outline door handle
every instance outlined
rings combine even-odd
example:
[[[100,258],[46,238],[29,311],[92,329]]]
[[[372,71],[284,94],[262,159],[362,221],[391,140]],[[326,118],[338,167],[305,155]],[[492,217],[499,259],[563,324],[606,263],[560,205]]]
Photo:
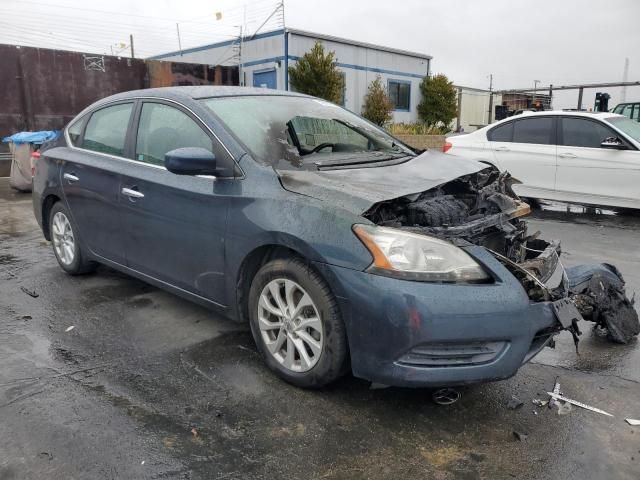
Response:
[[[144,198],[145,195],[137,190],[136,190],[129,188],[122,188],[122,194],[131,198],[137,199],[140,198]]]
[[[495,148],[496,151],[502,151],[507,152],[505,151],[510,151],[510,149],[508,147],[504,146],[500,146]]]
[[[562,158],[576,158],[576,155],[572,153],[568,152],[563,152],[565,153],[560,153],[558,156]]]
[[[71,183],[79,181],[79,177],[72,173],[64,173],[63,178],[67,180],[70,184]]]

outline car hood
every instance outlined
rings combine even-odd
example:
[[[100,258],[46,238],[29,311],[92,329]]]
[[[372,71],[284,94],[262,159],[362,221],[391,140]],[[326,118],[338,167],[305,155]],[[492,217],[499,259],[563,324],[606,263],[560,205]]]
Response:
[[[490,166],[476,161],[454,157],[440,153],[427,151],[405,162],[393,165],[358,168],[346,168],[320,171],[298,170],[277,170],[283,186],[286,190],[319,199],[346,209],[359,215],[370,209],[376,203],[426,191],[451,181],[459,177],[475,173]]]

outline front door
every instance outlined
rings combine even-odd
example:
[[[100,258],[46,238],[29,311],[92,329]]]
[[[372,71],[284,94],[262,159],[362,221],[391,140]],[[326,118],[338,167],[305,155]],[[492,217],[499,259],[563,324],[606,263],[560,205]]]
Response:
[[[125,224],[127,265],[134,270],[222,305],[226,305],[224,269],[225,234],[229,197],[216,192],[225,189],[225,183],[235,180],[176,175],[164,169],[164,157],[167,152],[181,147],[201,147],[212,151],[220,163],[226,153],[207,132],[197,119],[173,104],[149,101],[141,103],[135,146],[135,156],[128,174],[122,178],[121,202]]]
[[[124,158],[127,134],[134,103],[126,102],[113,105],[97,110],[88,119],[82,118],[68,128],[71,142],[77,148],[53,149],[50,154],[62,161],[61,180],[64,196],[74,222],[77,226],[80,239],[93,254],[121,264],[125,264],[124,247],[121,218],[119,211],[120,159]]]
[[[608,137],[618,137],[617,133],[606,125],[594,119],[574,117],[562,117],[561,122],[558,149],[558,166],[556,187],[559,195],[565,195],[567,200],[598,204],[624,205],[626,200],[636,205],[640,199],[640,153],[635,149],[621,150],[603,148],[599,145]]]

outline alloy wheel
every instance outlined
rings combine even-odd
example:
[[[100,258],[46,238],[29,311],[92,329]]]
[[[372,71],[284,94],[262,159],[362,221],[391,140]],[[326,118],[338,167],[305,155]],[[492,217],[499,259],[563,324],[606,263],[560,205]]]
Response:
[[[71,265],[75,258],[75,240],[72,228],[68,218],[63,212],[56,212],[52,221],[52,240],[55,251],[60,262],[67,266]]]
[[[281,278],[270,281],[263,289],[260,295],[258,305],[258,321],[261,335],[267,349],[274,358],[287,369],[296,372],[306,372],[315,366],[321,355],[323,344],[323,325],[318,310],[309,294],[298,284],[288,279]]]

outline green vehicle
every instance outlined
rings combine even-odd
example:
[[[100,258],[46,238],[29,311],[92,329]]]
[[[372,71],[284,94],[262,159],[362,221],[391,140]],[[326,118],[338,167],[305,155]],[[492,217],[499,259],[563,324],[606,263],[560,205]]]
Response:
[[[626,103],[621,103],[616,106],[612,111],[612,113],[620,114],[625,116],[633,120],[640,121],[640,102],[630,102]]]

